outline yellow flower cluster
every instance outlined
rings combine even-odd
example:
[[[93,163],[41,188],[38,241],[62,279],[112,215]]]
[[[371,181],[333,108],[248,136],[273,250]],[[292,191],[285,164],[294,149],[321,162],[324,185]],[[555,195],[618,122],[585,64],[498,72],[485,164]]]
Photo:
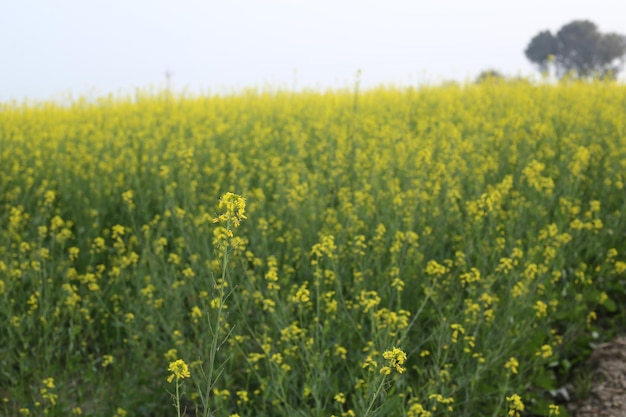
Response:
[[[520,417],[522,411],[524,411],[524,405],[521,398],[518,394],[513,394],[512,396],[506,397],[506,399],[509,403],[509,410],[508,415],[511,416],[516,417]]]
[[[169,364],[168,369],[171,373],[166,380],[171,383],[176,378],[176,381],[191,377],[188,366],[181,358]]]
[[[219,199],[218,207],[224,211],[223,213],[213,219],[213,223],[218,223],[231,224],[235,228],[239,227],[241,220],[246,219],[245,212],[246,203],[244,198],[231,192],[228,192]],[[232,235],[228,236],[232,238]]]
[[[391,350],[383,352],[383,358],[387,360],[387,366],[381,367],[380,373],[388,375],[392,372],[392,367],[396,371],[401,374],[405,372],[407,369],[401,366],[406,362],[407,356],[405,352],[398,348],[395,347]]]

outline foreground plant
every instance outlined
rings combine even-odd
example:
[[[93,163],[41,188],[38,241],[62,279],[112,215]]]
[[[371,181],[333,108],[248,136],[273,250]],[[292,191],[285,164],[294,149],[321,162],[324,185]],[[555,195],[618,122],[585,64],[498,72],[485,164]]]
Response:
[[[207,316],[211,339],[206,373],[201,365],[200,372],[203,379],[204,391],[198,383],[198,394],[201,400],[204,416],[208,417],[212,414],[209,399],[218,379],[223,371],[225,362],[216,367],[216,356],[219,349],[228,339],[234,328],[228,328],[224,320],[224,312],[227,307],[226,303],[232,283],[229,278],[229,260],[234,250],[238,249],[244,245],[243,239],[236,237],[233,232],[240,226],[242,220],[246,219],[245,212],[246,203],[244,198],[231,192],[227,192],[219,199],[218,208],[224,212],[213,218],[213,223],[219,224],[214,230],[213,243],[218,252],[218,258],[221,264],[221,276],[218,282],[213,279],[213,286],[217,291],[217,297],[211,301],[216,311],[215,317]],[[221,337],[220,329],[225,330],[225,334]]]
[[[169,364],[168,371],[172,373],[167,378],[168,383],[175,381],[174,405],[177,411],[178,417],[181,417],[180,396],[180,389],[182,385],[182,380],[191,377],[187,364],[181,359],[177,360]]]
[[[375,389],[373,393],[370,393],[371,397],[368,406],[364,413],[364,417],[368,417],[376,414],[376,410],[375,406],[380,400],[381,395],[384,391],[385,386],[389,384],[387,377],[393,373],[391,372],[397,372],[398,374],[402,374],[407,370],[403,366],[407,358],[407,353],[396,347],[383,353],[383,357],[387,363],[378,370],[378,375],[374,377],[373,381],[378,381],[371,384]],[[363,366],[364,368],[368,368],[373,372],[375,372],[376,365],[371,357]]]

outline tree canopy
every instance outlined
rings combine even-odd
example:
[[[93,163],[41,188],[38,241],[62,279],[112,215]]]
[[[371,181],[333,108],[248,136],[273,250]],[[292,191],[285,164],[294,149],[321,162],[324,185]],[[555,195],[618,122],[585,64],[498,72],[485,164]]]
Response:
[[[553,64],[555,68],[557,76],[562,77],[567,74],[582,78],[597,76],[604,78],[616,78],[623,65],[626,52],[626,36],[615,33],[602,34],[593,22],[586,20],[577,20],[565,25],[554,35],[548,30],[540,32],[531,39],[525,51],[526,57],[542,71],[547,71]]]

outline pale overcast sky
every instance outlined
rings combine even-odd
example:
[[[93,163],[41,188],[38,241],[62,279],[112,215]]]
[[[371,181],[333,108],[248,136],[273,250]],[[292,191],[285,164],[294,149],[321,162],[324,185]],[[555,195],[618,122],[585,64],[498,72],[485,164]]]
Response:
[[[461,81],[473,78],[483,69],[493,68],[510,75],[535,73],[522,52],[532,37],[541,30],[557,31],[563,24],[579,19],[588,19],[596,23],[601,31],[626,33],[626,0],[474,0],[177,0],[0,0],[0,100],[60,98],[68,93],[92,95],[133,91],[134,87],[164,88],[167,69],[172,73],[172,88],[215,92],[251,86],[296,87],[346,87],[354,84],[356,71],[362,69],[361,84],[367,87],[387,82],[403,85],[454,79]]]

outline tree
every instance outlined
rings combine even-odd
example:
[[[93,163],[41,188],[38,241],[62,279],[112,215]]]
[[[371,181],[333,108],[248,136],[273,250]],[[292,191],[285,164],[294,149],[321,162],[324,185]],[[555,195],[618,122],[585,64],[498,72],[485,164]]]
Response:
[[[549,31],[542,31],[532,38],[525,51],[526,57],[532,62],[537,65],[542,72],[547,71],[552,63],[555,67],[557,76],[562,77],[568,74],[581,78],[588,78],[594,76],[599,76],[603,78],[616,78],[623,65],[626,52],[626,36],[615,33],[601,34],[593,22],[585,20],[577,20],[565,25],[554,35]]]
[[[558,40],[548,31],[542,31],[532,39],[525,52],[527,58],[532,62],[538,65],[541,71],[544,72],[548,70],[550,58],[555,56],[558,52]]]
[[[482,71],[477,77],[475,83],[479,84],[487,82],[498,82],[506,80],[504,75],[497,70],[493,69],[488,69]]]

